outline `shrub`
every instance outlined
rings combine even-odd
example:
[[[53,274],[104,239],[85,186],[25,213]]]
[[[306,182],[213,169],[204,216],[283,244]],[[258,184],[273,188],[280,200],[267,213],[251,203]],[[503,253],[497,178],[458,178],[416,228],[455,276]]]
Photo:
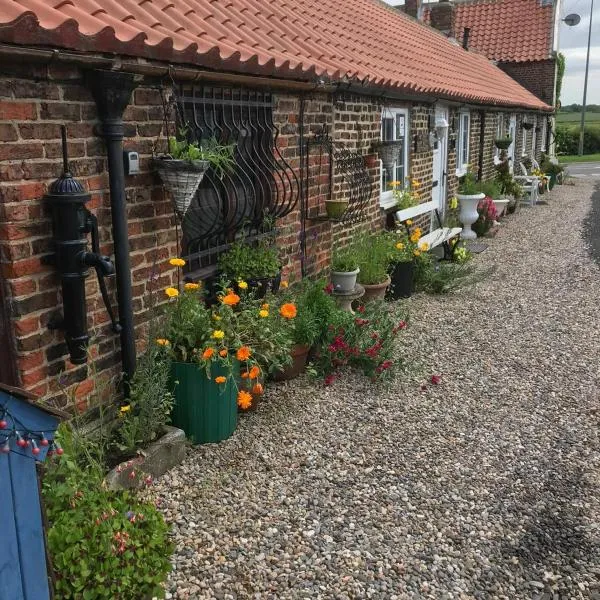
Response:
[[[114,598],[130,599],[163,596],[162,583],[170,569],[170,557],[172,546],[168,539],[168,528],[162,517],[152,505],[140,503],[132,493],[111,491],[102,486],[102,472],[94,461],[86,461],[83,445],[68,427],[61,425],[58,438],[65,452],[62,457],[47,462],[43,486],[43,494],[49,525],[47,534],[49,551],[55,573],[57,597],[66,600]]]
[[[384,234],[373,234],[363,233],[355,240],[354,245],[358,267],[360,270],[357,278],[359,283],[369,285],[379,284],[386,281],[390,260],[389,238]]]
[[[580,132],[580,127],[571,125],[558,125],[556,128],[556,145],[558,154],[574,155],[578,153]],[[600,126],[593,124],[587,124],[584,133],[584,154],[592,154],[600,152]]]
[[[237,242],[232,245],[229,250],[219,257],[218,264],[224,275],[233,281],[242,280],[252,281],[257,279],[272,278],[279,274],[281,267],[277,249],[272,240],[264,238],[256,246],[243,242]]]
[[[332,255],[331,270],[334,272],[354,272],[358,267],[357,258],[353,246],[347,246],[346,248],[335,248]]]

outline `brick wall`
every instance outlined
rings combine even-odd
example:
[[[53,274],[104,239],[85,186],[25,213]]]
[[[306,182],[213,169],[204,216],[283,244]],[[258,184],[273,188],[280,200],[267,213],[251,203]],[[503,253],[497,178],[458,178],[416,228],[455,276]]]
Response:
[[[546,103],[552,106],[554,103],[554,94],[555,72],[556,67],[555,58],[545,60],[522,62],[517,63],[513,62],[502,62],[497,65],[520,84]]]
[[[88,206],[98,217],[102,253],[112,255],[112,228],[104,143],[93,134],[97,121],[95,105],[81,82],[81,73],[75,69],[22,69],[13,66],[9,76],[0,77],[0,130],[4,143],[0,150],[0,253],[4,291],[7,300],[9,325],[12,331],[19,385],[50,399],[58,406],[83,401],[93,388],[89,365],[76,366],[69,363],[62,332],[49,330],[48,324],[62,305],[60,284],[53,267],[42,264],[42,258],[52,251],[50,213],[41,200],[49,184],[62,173],[60,124],[67,124],[70,169],[92,195]],[[149,165],[152,148],[161,126],[162,112],[158,90],[141,88],[136,91],[131,106],[126,110],[125,148],[140,152],[141,174],[126,177],[126,188],[135,318],[138,334],[148,315],[151,271],[154,263],[175,255],[175,238],[171,206]],[[119,338],[112,333],[93,271],[87,280],[88,324],[94,337],[90,349],[96,368],[107,379],[118,376],[120,369]],[[163,286],[172,282],[172,274],[160,263],[156,285]],[[116,310],[114,282],[110,277],[107,281],[113,306]],[[36,82],[28,78],[32,75],[40,79]]]

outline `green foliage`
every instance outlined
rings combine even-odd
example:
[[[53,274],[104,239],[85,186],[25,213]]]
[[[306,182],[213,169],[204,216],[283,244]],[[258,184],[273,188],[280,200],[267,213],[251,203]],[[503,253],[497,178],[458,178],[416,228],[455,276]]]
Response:
[[[466,174],[459,178],[458,193],[462,195],[474,195],[479,193],[478,184],[475,174],[469,170]]]
[[[166,426],[170,421],[170,415],[174,401],[174,397],[170,387],[170,361],[167,353],[151,339],[146,351],[138,360],[135,374],[130,382],[129,409],[121,413],[120,421],[114,432],[112,443],[119,453],[129,456],[134,456],[137,450],[146,447],[162,435]]]
[[[384,380],[392,378],[394,372],[404,365],[397,347],[396,338],[399,332],[406,327],[406,317],[401,314],[397,305],[378,301],[359,306],[356,315],[338,309],[332,316],[322,345],[316,356],[314,367],[318,373],[325,376],[325,384],[331,384],[335,378],[340,376],[340,369],[347,366],[359,369],[364,374],[375,380]]]
[[[354,272],[358,267],[358,262],[354,246],[351,244],[342,248],[335,248],[332,253],[331,268],[332,272]]]
[[[562,84],[564,76],[566,66],[566,62],[564,54],[560,51],[556,56],[556,92],[555,105],[560,107],[560,100],[562,89]]]
[[[556,128],[556,139],[557,153],[569,155],[578,154],[580,131],[580,127],[577,125],[558,124]],[[597,123],[586,123],[584,135],[584,154],[592,154],[600,152],[600,125]]]
[[[485,180],[478,183],[478,190],[483,193],[487,196],[491,198],[498,199],[502,194],[499,183],[495,180]]]
[[[179,131],[180,140],[173,136],[169,137],[168,142],[169,153],[173,159],[191,161],[208,161],[215,171],[215,172],[221,179],[225,172],[232,171],[235,164],[234,158],[235,144],[223,145],[219,144],[215,138],[211,138],[202,144],[195,142],[189,142],[187,138],[187,130],[183,129]]]
[[[226,253],[220,255],[218,262],[219,267],[225,276],[232,280],[244,280],[249,281],[259,279],[276,277],[281,269],[281,263],[279,259],[277,249],[273,242],[267,239],[262,239],[257,245],[251,245],[242,241],[234,243]]]
[[[503,195],[514,196],[515,198],[519,198],[523,195],[523,191],[521,187],[511,174],[508,159],[505,159],[495,166],[496,173],[495,177],[495,181],[499,188],[501,194]]]
[[[458,262],[439,262],[435,257],[430,254],[423,253],[415,260],[415,288],[419,291],[423,291],[430,294],[445,294],[456,290],[467,284],[475,281],[475,266],[469,263],[470,255],[461,252],[460,257]]]
[[[383,283],[387,277],[390,261],[390,250],[389,237],[384,234],[365,233],[359,235],[353,243],[354,254],[359,268],[360,269],[357,280],[362,284],[370,285]]]
[[[47,533],[48,547],[56,577],[56,596],[62,600],[90,600],[119,598],[129,600],[156,596],[163,597],[162,583],[170,569],[170,557],[172,546],[168,538],[168,528],[162,517],[152,505],[140,503],[132,493],[111,491],[102,486],[102,473],[95,462],[87,463],[81,453],[84,445],[67,425],[61,425],[57,436],[66,453],[61,457],[47,461],[42,491],[49,525]]]

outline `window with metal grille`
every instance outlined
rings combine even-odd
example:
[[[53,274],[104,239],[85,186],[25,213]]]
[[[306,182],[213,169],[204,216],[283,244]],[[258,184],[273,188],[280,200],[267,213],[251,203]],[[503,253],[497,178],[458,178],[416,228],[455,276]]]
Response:
[[[196,277],[204,277],[214,273],[218,255],[227,249],[232,242],[243,236],[249,242],[272,230],[275,220],[290,213],[297,204],[300,192],[298,176],[282,156],[277,146],[278,129],[273,120],[273,98],[270,92],[210,86],[182,86],[177,97],[178,118],[187,128],[187,136],[201,143],[212,138],[220,144],[235,144],[234,169],[221,174],[209,168],[182,223],[182,245],[190,274]]]

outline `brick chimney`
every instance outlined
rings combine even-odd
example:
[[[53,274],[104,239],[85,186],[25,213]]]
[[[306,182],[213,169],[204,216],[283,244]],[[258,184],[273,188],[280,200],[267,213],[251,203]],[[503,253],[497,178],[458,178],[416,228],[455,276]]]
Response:
[[[439,2],[429,4],[431,26],[437,29],[449,37],[453,37],[454,5],[451,0],[439,0]]]
[[[422,0],[405,0],[403,9],[406,14],[420,20],[422,16]]]

